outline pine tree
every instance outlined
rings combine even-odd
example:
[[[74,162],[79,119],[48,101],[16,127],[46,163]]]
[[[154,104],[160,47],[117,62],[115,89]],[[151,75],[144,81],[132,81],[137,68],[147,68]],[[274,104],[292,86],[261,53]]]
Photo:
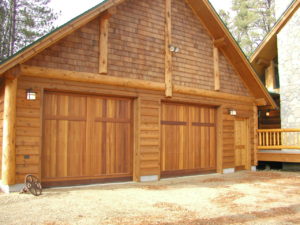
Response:
[[[8,57],[45,34],[54,29],[53,23],[58,18],[58,13],[55,13],[52,9],[47,6],[51,0],[0,0],[0,20],[1,24],[0,33],[0,61]]]
[[[270,32],[275,22],[274,0],[232,0],[232,8],[234,15],[231,19],[229,16],[229,12],[222,10],[218,13],[244,52],[246,56],[250,56],[255,50],[261,42],[267,33]]]

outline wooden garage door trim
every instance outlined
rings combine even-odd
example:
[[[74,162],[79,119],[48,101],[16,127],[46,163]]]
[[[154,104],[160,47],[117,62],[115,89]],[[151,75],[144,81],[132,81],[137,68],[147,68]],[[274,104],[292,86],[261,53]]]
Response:
[[[162,140],[161,167],[162,167],[161,172],[162,177],[178,176],[191,174],[212,173],[216,172],[217,164],[217,107],[213,106],[196,104],[169,102],[162,102],[161,129]],[[188,161],[191,160],[195,168],[186,168],[182,169],[182,164],[188,164],[182,155],[184,162],[179,162],[180,166],[176,169],[167,169],[166,162],[163,161],[167,159],[167,153],[165,148],[167,144],[163,142],[166,134],[166,126],[168,126],[170,130],[172,126],[177,127],[177,129],[181,129],[181,135],[187,133],[186,139],[183,143],[183,149],[187,146],[188,150],[182,150],[181,154],[192,154],[192,156],[186,156]],[[208,143],[206,139],[204,145],[199,146],[191,147],[193,141],[194,143],[195,135],[191,137],[194,128],[199,129],[205,129],[205,134],[202,138],[205,139],[209,138]],[[166,119],[167,115],[162,115],[168,106],[175,106],[182,107],[180,116],[175,119],[176,109],[171,112],[169,116],[170,119]],[[205,157],[204,161],[209,161],[204,163],[205,168],[202,168],[203,164],[195,161],[195,156]],[[210,148],[208,152],[201,150],[205,148]],[[176,138],[172,138],[168,138],[173,140],[172,142],[176,141]],[[184,119],[183,113],[187,114]],[[176,130],[172,131],[168,132],[176,132]],[[198,150],[194,151],[196,147]],[[180,161],[180,155],[179,159],[175,159]],[[197,118],[198,115],[201,119]],[[207,128],[209,132],[206,132]],[[184,127],[186,128],[179,128]]]
[[[58,126],[59,121],[72,122],[78,122],[84,124],[83,129],[83,134],[80,136],[84,141],[82,149],[79,154],[80,166],[80,171],[87,166],[83,166],[84,158],[88,158],[86,153],[92,155],[93,153],[98,155],[103,153],[97,153],[97,151],[107,151],[107,145],[103,147],[103,143],[107,143],[107,139],[112,135],[106,132],[107,123],[114,127],[112,131],[116,132],[114,138],[116,148],[121,148],[117,146],[124,144],[123,150],[115,150],[115,153],[107,152],[110,154],[118,154],[117,151],[121,151],[120,154],[119,163],[114,166],[109,166],[107,163],[117,160],[117,158],[112,158],[111,161],[106,161],[106,166],[113,168],[108,171],[117,171],[126,170],[126,173],[119,172],[115,174],[106,174],[104,175],[100,173],[95,175],[89,174],[91,175],[83,174],[82,170],[80,175],[73,176],[71,175],[66,176],[50,177],[45,175],[42,170],[42,182],[48,186],[52,184],[54,185],[70,183],[93,183],[98,181],[101,182],[105,180],[115,180],[119,178],[121,180],[132,178],[133,172],[133,103],[132,98],[128,98],[108,96],[56,91],[50,91],[48,90],[44,92],[44,97],[59,96],[63,98],[70,98],[74,97],[73,102],[82,101],[80,105],[76,105],[83,113],[74,116],[73,113],[68,112],[73,110],[68,108],[62,116],[58,111],[52,115],[46,114],[46,104],[56,104],[56,108],[59,104],[63,107],[62,103],[49,103],[46,101],[51,101],[45,99],[43,104],[44,108],[43,113],[43,128],[42,169],[45,170],[44,163],[45,159],[49,160],[49,157],[43,157],[43,153],[45,151],[45,130],[47,129],[45,126],[46,121],[56,121]],[[96,145],[91,143],[96,139],[103,141],[100,147],[94,147],[94,150],[88,147]],[[96,133],[95,129],[96,124],[101,124],[96,126],[102,126],[100,133],[89,136],[89,134]],[[123,158],[128,164],[121,166],[121,170],[119,165]],[[57,139],[54,144],[56,153],[60,148],[57,144]],[[107,159],[106,152],[102,157],[102,161]],[[106,107],[108,103],[112,106],[109,109]],[[94,156],[90,156],[90,160],[93,160]],[[96,113],[102,113],[98,117]],[[97,135],[101,135],[101,137],[97,139]],[[121,126],[120,131],[116,128]],[[95,150],[96,149],[103,149],[105,150]],[[99,167],[99,163],[95,163],[98,165],[97,168]],[[109,111],[110,115],[106,115]],[[88,113],[92,113],[92,115],[88,115]],[[87,131],[91,129],[94,131]],[[96,103],[99,104],[95,107]],[[110,149],[114,147],[108,147]],[[123,140],[124,142],[119,142]],[[118,157],[117,155],[113,157]]]

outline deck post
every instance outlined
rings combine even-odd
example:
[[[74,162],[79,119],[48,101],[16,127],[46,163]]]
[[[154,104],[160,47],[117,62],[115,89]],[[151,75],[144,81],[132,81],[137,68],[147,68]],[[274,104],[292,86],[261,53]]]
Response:
[[[2,185],[11,185],[15,184],[16,169],[15,154],[15,133],[16,111],[16,105],[17,83],[17,78],[12,79],[6,78],[5,82],[4,99],[3,125],[3,130],[2,153]]]

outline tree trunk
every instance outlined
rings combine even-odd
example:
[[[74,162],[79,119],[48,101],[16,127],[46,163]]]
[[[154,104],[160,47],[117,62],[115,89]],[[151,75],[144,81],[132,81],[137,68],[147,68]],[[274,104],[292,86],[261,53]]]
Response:
[[[10,46],[10,50],[9,55],[13,55],[14,54],[14,50],[16,38],[16,21],[17,5],[17,0],[11,0],[11,33],[10,35],[11,39]]]

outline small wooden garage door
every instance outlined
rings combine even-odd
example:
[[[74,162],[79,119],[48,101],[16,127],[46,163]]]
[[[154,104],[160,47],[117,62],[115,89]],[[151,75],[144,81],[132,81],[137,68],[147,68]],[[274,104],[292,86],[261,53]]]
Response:
[[[188,105],[171,103],[164,103],[162,106],[162,119],[161,123],[162,141],[162,150],[161,159],[162,175],[166,175],[190,173],[196,173],[202,171],[206,171],[211,172],[215,171],[216,167],[216,112],[215,108],[205,107],[207,106]]]
[[[132,151],[131,100],[129,99],[104,97],[64,93],[46,92],[44,98],[43,148],[42,149],[42,182],[51,181],[73,180],[102,178],[112,178],[132,176]]]

